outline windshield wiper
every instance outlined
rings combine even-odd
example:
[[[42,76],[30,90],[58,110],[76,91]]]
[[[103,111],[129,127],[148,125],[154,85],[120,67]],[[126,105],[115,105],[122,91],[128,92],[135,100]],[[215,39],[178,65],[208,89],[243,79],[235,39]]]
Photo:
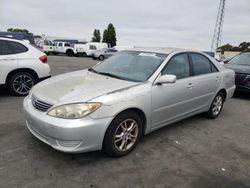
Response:
[[[100,73],[99,72],[93,69],[94,68],[89,68],[88,71],[96,73]]]
[[[115,78],[122,79],[124,79],[122,77],[112,74],[113,73],[101,72],[97,71],[92,68],[89,68],[88,71],[94,72],[94,73],[103,75]]]
[[[99,74],[111,77],[119,79],[125,79],[121,77],[111,73],[103,72],[96,72]]]

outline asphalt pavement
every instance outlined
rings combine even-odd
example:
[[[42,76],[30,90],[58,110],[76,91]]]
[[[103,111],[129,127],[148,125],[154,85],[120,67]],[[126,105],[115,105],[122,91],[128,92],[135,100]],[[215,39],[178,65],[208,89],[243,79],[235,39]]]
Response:
[[[138,188],[142,187],[159,188],[221,188],[225,187],[232,188],[245,188],[250,187],[250,94],[245,94],[239,93],[225,103],[224,108],[220,116],[216,120],[207,119],[201,115],[195,116],[156,131],[146,136],[144,136],[134,151],[127,156],[117,159],[108,157],[100,151],[81,154],[66,154],[55,150],[40,141],[30,134],[25,124],[22,108],[23,97],[16,97],[9,95],[7,91],[1,88],[0,93],[0,188],[24,187],[27,188],[57,187],[64,188],[85,187],[94,188],[105,187],[110,188],[115,187],[124,187]],[[88,68],[96,64],[98,62],[88,58],[83,58],[60,56],[49,56],[49,64],[51,65],[52,75]]]

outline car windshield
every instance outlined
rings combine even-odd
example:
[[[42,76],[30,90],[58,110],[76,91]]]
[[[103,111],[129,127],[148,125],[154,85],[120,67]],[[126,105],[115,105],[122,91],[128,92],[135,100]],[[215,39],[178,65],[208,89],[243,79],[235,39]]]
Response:
[[[250,53],[244,53],[242,54],[241,54],[237,56],[236,56],[231,60],[227,63],[231,64],[246,65],[249,65],[250,67]]]
[[[89,70],[90,71],[121,79],[139,82],[147,81],[150,77],[156,70],[160,65],[166,58],[168,54],[161,54],[148,52],[128,51],[124,51],[115,55],[103,62],[98,64]]]

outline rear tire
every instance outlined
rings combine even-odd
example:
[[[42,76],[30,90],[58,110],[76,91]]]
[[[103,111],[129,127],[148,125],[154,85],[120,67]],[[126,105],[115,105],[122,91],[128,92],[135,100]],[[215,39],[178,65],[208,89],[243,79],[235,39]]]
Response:
[[[214,119],[218,117],[222,110],[225,99],[225,97],[223,93],[221,92],[219,92],[215,97],[210,107],[209,111],[205,113],[206,117],[212,119]]]
[[[132,151],[136,146],[137,145],[142,134],[143,127],[142,122],[138,114],[133,111],[127,111],[120,114],[112,121],[107,130],[104,138],[103,147],[103,151],[108,155],[114,157],[121,157],[126,155]]]
[[[29,92],[31,88],[35,85],[36,81],[34,77],[30,73],[24,72],[20,72],[18,73],[14,73],[16,74],[12,75],[8,81],[8,89],[13,95],[20,96],[24,96],[28,95]]]

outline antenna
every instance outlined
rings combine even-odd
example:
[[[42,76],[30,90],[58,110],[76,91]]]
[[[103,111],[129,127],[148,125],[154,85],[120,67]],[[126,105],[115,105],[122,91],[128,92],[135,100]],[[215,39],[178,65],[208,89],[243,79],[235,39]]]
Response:
[[[216,50],[219,46],[221,44],[222,32],[224,18],[225,6],[225,1],[227,0],[220,0],[220,3],[217,16],[216,22],[214,30],[213,38],[212,40],[211,51],[215,52]]]

